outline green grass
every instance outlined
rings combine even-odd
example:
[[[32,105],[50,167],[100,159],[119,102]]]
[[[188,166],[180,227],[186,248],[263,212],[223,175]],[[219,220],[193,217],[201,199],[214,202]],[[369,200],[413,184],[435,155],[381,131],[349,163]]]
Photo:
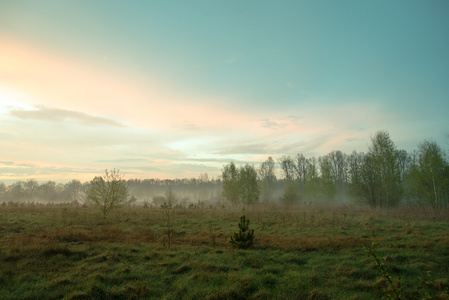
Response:
[[[238,230],[237,226],[242,209],[219,205],[213,207],[198,209],[176,208],[172,217],[173,243],[169,250],[165,240],[166,226],[163,212],[157,208],[128,208],[112,212],[105,221],[97,211],[90,208],[56,206],[18,207],[0,206],[0,299],[97,299],[104,298],[129,299],[379,299],[385,296],[390,288],[362,245],[377,243],[376,252],[392,277],[401,279],[404,298],[416,298],[423,276],[430,270],[431,278],[418,292],[438,298],[447,299],[449,276],[449,212],[424,211],[405,207],[392,210],[373,210],[354,207],[316,206],[301,206],[289,207],[261,205],[247,208],[245,213],[255,234],[255,246],[247,251],[234,249],[227,243],[232,233]]]

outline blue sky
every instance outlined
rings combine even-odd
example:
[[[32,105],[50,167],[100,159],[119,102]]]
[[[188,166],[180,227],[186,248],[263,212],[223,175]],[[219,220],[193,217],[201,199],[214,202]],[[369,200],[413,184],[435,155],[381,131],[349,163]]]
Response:
[[[27,179],[66,181],[75,178],[89,180],[106,168],[119,168],[130,178],[158,177],[162,178],[195,177],[204,172],[217,177],[223,165],[230,161],[257,164],[271,155],[275,158],[302,153],[307,156],[319,156],[334,150],[367,151],[370,135],[379,130],[387,130],[399,149],[412,150],[425,139],[432,139],[445,149],[449,149],[449,93],[449,2],[445,1],[41,1],[1,1],[0,10],[0,180],[6,182]]]

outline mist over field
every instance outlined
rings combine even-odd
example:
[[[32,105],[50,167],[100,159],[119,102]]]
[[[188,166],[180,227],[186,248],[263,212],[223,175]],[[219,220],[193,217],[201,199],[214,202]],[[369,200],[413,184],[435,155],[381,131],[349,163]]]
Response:
[[[449,162],[446,153],[436,142],[425,140],[413,152],[398,149],[387,131],[378,131],[371,138],[371,142],[366,153],[333,151],[326,155],[318,157],[306,157],[300,153],[294,156],[282,156],[275,161],[271,156],[260,165],[248,164],[237,166],[232,162],[223,166],[222,175],[211,179],[207,173],[201,174],[198,178],[178,179],[131,179],[119,174],[120,170],[106,170],[104,181],[121,182],[126,189],[125,198],[131,199],[129,205],[160,206],[166,201],[166,192],[173,193],[173,203],[183,207],[228,202],[232,204],[254,205],[258,203],[309,204],[362,204],[372,207],[395,207],[401,204],[412,204],[425,205],[438,209],[447,209],[449,201]],[[51,181],[40,183],[35,180],[18,181],[8,186],[0,181],[0,201],[12,203],[17,202],[62,202],[81,205],[89,200],[88,190],[95,186],[96,180],[104,178],[100,174],[91,181],[83,183],[76,179],[64,184]],[[110,172],[117,173],[117,177],[111,180],[107,178]]]

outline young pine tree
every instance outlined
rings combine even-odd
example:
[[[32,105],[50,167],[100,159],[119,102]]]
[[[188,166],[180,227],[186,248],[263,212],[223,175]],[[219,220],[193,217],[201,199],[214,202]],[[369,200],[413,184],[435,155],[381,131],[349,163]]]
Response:
[[[230,240],[230,244],[234,247],[241,249],[246,249],[252,246],[254,239],[254,231],[253,229],[249,229],[249,220],[246,219],[245,215],[242,215],[240,219],[240,223],[238,224],[239,228],[239,232],[234,233]]]

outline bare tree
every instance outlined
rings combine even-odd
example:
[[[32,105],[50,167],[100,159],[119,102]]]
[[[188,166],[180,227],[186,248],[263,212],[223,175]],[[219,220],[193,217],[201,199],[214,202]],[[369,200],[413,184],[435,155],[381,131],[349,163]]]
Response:
[[[318,160],[320,168],[321,176],[321,188],[327,200],[333,200],[335,196],[336,192],[336,186],[334,180],[335,176],[334,171],[332,167],[332,162],[329,154],[324,156],[320,156]]]
[[[334,177],[334,181],[340,189],[342,189],[344,184],[347,180],[347,158],[345,154],[344,155],[342,151],[338,150],[336,151],[332,151],[329,155],[330,160],[332,169],[332,172]]]
[[[307,160],[303,154],[297,154],[295,158],[296,162],[295,169],[296,175],[298,180],[304,184],[306,183],[307,173],[307,168],[308,164]]]
[[[307,198],[310,201],[314,201],[319,199],[320,181],[319,183],[320,180],[318,172],[318,161],[316,157],[312,156],[306,160],[307,167],[306,174],[306,186],[305,186]]]
[[[295,182],[295,161],[289,156],[282,156],[279,160],[280,166],[284,173],[284,191],[281,199],[284,203],[291,204],[296,203],[299,199],[299,188],[297,182]]]
[[[288,181],[292,181],[294,180],[295,168],[295,163],[293,159],[289,156],[282,156],[278,161],[281,168],[284,173],[285,180]]]
[[[86,191],[86,203],[96,205],[101,211],[105,219],[110,211],[128,204],[128,187],[124,179],[124,175],[119,174],[119,170],[114,169],[111,171],[105,170],[105,175],[101,177],[97,176],[91,181],[89,186]]]

